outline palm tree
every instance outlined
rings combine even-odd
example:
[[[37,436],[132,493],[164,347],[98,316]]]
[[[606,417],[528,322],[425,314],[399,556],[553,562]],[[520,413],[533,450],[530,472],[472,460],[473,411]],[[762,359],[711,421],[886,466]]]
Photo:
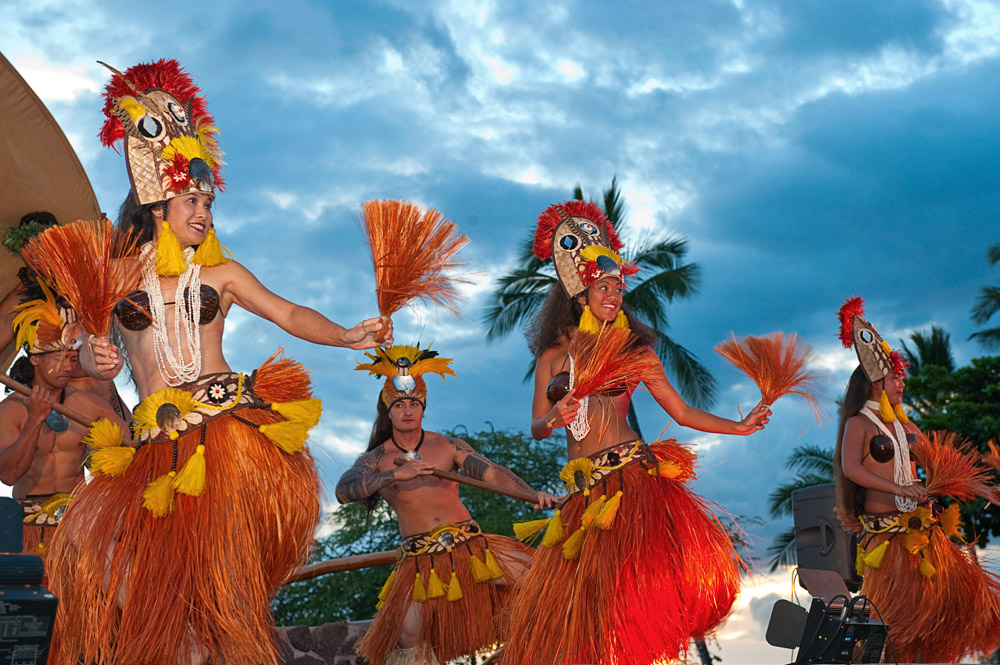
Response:
[[[690,298],[696,291],[700,277],[700,268],[695,263],[683,263],[687,248],[685,239],[674,235],[643,234],[626,257],[642,269],[640,283],[632,285],[625,293],[624,302],[636,316],[655,330],[658,338],[656,352],[673,377],[679,392],[693,405],[703,407],[711,405],[716,395],[717,382],[692,353],[672,339],[666,332],[669,327],[665,306],[675,299]],[[487,327],[487,341],[502,339],[531,320],[557,280],[551,263],[539,261],[533,254],[534,229],[530,229],[522,243],[516,265],[511,272],[499,278],[497,290],[491,295],[486,307],[484,321]],[[625,216],[625,205],[615,177],[603,196],[603,209],[615,229],[621,234]],[[583,190],[577,185],[573,197],[583,201]],[[534,370],[533,360],[524,379],[530,378]]]
[[[899,340],[909,364],[909,372],[916,375],[923,366],[935,365],[942,367],[950,373],[954,371],[955,365],[950,343],[950,334],[943,329],[933,325],[929,332],[917,331],[911,334],[910,338],[914,345],[914,351],[910,350],[905,341]]]
[[[833,483],[833,449],[811,445],[797,446],[786,461],[786,468],[796,471],[795,479],[774,489],[769,496],[769,513],[772,518],[793,515],[792,493],[797,490],[821,484]],[[767,551],[770,556],[770,571],[774,572],[780,565],[792,565],[796,563],[796,553],[795,532],[794,526],[778,534]]]
[[[980,325],[984,324],[996,313],[1000,310],[1000,287],[994,286],[983,286],[971,312],[971,318],[973,322]],[[970,335],[969,339],[976,339],[984,349],[989,350],[1000,349],[1000,327],[995,327],[982,330]],[[996,265],[1000,260],[1000,242],[988,248],[987,253],[987,260],[991,266]]]

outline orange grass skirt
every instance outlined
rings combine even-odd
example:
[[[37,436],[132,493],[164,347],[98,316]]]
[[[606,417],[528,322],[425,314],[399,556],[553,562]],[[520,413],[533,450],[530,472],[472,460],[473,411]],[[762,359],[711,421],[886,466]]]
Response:
[[[578,560],[565,559],[561,547],[538,547],[530,570],[512,601],[503,661],[506,665],[594,663],[640,665],[660,660],[673,660],[686,651],[690,639],[713,631],[727,617],[738,593],[743,563],[708,503],[688,488],[684,482],[693,477],[693,453],[672,439],[651,445],[655,459],[646,451],[593,485],[589,498],[580,493],[571,496],[560,510],[567,537],[578,527],[587,503],[602,494],[610,498],[621,489],[621,504],[609,529],[587,528]]]
[[[887,627],[892,646],[886,645],[885,661],[938,663],[959,662],[963,656],[974,653],[990,653],[1000,647],[1000,578],[980,566],[965,550],[946,536],[939,521],[905,533],[867,534],[861,543],[869,553],[888,540],[883,559],[879,568],[866,567],[860,593],[868,597]],[[919,531],[927,537],[926,546],[916,554],[907,550],[907,536]],[[925,558],[936,572],[929,578],[920,573],[920,564]],[[862,516],[861,520],[870,522],[872,516]]]
[[[310,453],[287,454],[256,430],[225,413],[207,423],[205,440],[206,486],[200,498],[177,493],[172,512],[159,518],[142,506],[142,494],[150,481],[171,470],[173,445],[153,442],[140,447],[124,476],[95,475],[78,493],[64,516],[50,546],[47,562],[52,589],[60,599],[49,663],[59,665],[127,663],[131,665],[185,663],[197,652],[214,662],[235,665],[276,664],[276,633],[268,605],[283,579],[306,557],[319,516],[319,483]],[[285,359],[263,365],[252,378],[252,390],[266,402],[306,399],[310,393],[308,374],[298,363]],[[190,458],[200,440],[200,427],[178,438],[179,460]],[[282,417],[267,409],[238,409],[239,416],[257,423],[281,422]]]
[[[455,546],[451,553],[404,555],[397,563],[391,588],[370,626],[356,646],[356,652],[373,665],[385,665],[387,659],[396,648],[405,617],[414,603],[420,607],[421,617],[418,654],[425,660],[431,660],[432,654],[441,664],[499,643],[502,617],[516,581],[529,564],[531,549],[512,539],[498,535],[480,534]],[[429,599],[419,603],[413,599],[416,574],[420,572],[422,584],[428,584],[431,566],[447,587],[455,571],[460,584],[463,598],[451,601],[444,597]],[[473,555],[484,561],[487,546],[503,571],[503,577],[478,583],[473,579],[470,562]]]

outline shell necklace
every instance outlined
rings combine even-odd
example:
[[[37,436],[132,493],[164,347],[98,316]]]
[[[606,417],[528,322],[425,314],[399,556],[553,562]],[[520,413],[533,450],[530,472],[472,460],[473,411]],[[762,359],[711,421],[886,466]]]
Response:
[[[890,432],[887,426],[878,416],[879,402],[868,400],[861,412],[871,421],[889,438],[892,443],[894,453],[893,460],[894,482],[898,485],[904,486],[913,483],[912,468],[910,462],[909,447],[902,424],[897,420],[893,422],[895,432]],[[903,512],[913,511],[918,505],[915,500],[895,495],[895,502],[898,509]]]
[[[167,332],[165,306],[159,276],[156,272],[156,252],[153,243],[146,243],[141,252],[143,289],[148,293],[154,340],[154,349],[157,366],[161,377],[168,386],[176,386],[196,380],[201,375],[201,342],[199,314],[201,310],[201,294],[200,265],[190,262],[195,250],[189,247],[184,249],[186,266],[184,271],[177,279],[174,300],[173,332],[178,348],[175,354]]]

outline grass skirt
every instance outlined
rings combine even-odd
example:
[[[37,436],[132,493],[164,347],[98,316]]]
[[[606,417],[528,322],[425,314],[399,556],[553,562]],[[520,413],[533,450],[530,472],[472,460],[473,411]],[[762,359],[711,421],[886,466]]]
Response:
[[[694,454],[673,439],[648,446],[639,442],[617,445],[587,458],[571,461],[560,476],[565,480],[588,474],[589,497],[580,492],[572,495],[557,514],[570,535],[558,546],[538,548],[531,567],[511,605],[503,662],[507,665],[596,663],[639,665],[676,658],[686,650],[690,639],[711,632],[726,618],[738,593],[742,563],[729,537],[707,503],[684,484],[693,477]],[[581,519],[598,511],[586,512],[587,506],[605,497],[607,506],[618,495],[617,514],[598,513],[596,520],[580,532]]]
[[[412,606],[417,603],[421,612],[420,643],[414,656],[417,660],[444,663],[499,643],[501,618],[520,572],[529,564],[531,549],[512,539],[492,534],[481,534],[473,521],[455,525],[468,532],[472,524],[476,535],[454,545],[450,552],[441,547],[432,547],[420,554],[407,554],[407,545],[415,539],[408,538],[403,547],[403,554],[381,595],[382,605],[355,650],[372,665],[383,665],[396,648],[405,617]],[[433,598],[436,583],[431,580],[440,580],[439,597]],[[442,527],[422,536],[435,537]],[[499,575],[491,580],[483,578]],[[453,589],[455,578],[459,584]],[[431,543],[434,538],[423,538]]]
[[[886,625],[895,655],[887,643],[885,651],[885,661],[938,663],[959,662],[963,656],[974,653],[989,653],[1000,647],[1000,578],[979,566],[967,546],[957,544],[951,539],[958,536],[958,505],[936,515],[923,506],[911,513],[860,516],[864,531],[858,555],[858,570],[864,577],[860,593],[868,597]]]
[[[276,634],[268,603],[284,579],[306,556],[319,515],[319,484],[309,452],[287,454],[256,429],[236,419],[235,415],[255,423],[275,423],[284,419],[267,408],[240,408],[232,414],[225,412],[179,437],[176,459],[172,443],[148,443],[137,448],[130,466],[121,476],[95,475],[78,493],[65,514],[49,548],[47,563],[52,589],[60,599],[49,663],[59,665],[127,663],[131,665],[185,663],[196,653],[228,665],[263,665],[276,663]],[[201,496],[175,495],[169,513],[159,518],[143,505],[143,493],[149,484],[194,454],[199,442],[204,444],[205,485]],[[285,359],[266,363],[246,383],[245,391],[266,403],[306,399],[311,392],[307,372],[298,364]]]

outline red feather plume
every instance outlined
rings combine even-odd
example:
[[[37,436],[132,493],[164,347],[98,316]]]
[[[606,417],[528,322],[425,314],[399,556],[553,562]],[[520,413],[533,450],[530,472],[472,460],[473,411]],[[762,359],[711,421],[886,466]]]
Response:
[[[586,218],[593,222],[599,227],[603,226],[607,234],[611,248],[618,252],[624,247],[613,226],[604,213],[596,204],[577,200],[571,200],[560,204],[555,204],[547,208],[539,215],[537,224],[533,249],[535,256],[543,261],[549,259],[552,255],[552,237],[555,229],[563,220],[560,210],[569,216]]]
[[[629,329],[606,326],[597,334],[574,331],[568,344],[568,351],[574,360],[574,379],[573,396],[578,399],[589,395],[606,391],[632,390],[649,372],[659,364],[658,360]]]
[[[96,221],[84,220],[64,225],[51,227],[30,241],[22,250],[21,254],[27,264],[47,279],[70,304],[87,332],[99,336],[105,336],[110,332],[112,312],[118,301],[134,290],[140,279],[141,269],[139,262],[133,258],[126,258],[135,252],[135,241],[129,239],[127,235],[115,232],[109,219]]]
[[[847,299],[840,309],[838,314],[840,322],[840,332],[839,336],[842,343],[845,348],[850,348],[854,345],[853,334],[853,315],[864,316],[864,302],[862,298],[856,296]]]
[[[747,336],[741,339],[734,337],[715,346],[715,350],[738,369],[748,375],[760,389],[763,402],[770,405],[786,394],[796,394],[803,398],[820,424],[823,414],[819,404],[817,378],[807,367],[812,357],[812,349],[807,343],[800,341],[795,333],[787,335],[779,331],[762,337]]]
[[[377,301],[380,314],[389,317],[415,298],[430,300],[456,314],[458,295],[455,284],[468,281],[445,275],[447,271],[463,265],[454,260],[457,253],[468,242],[468,238],[458,232],[455,224],[443,218],[442,213],[432,209],[422,212],[418,206],[404,201],[392,200],[377,200],[364,203],[362,221],[372,256],[375,272]]]
[[[980,456],[969,441],[954,433],[942,430],[936,430],[921,436],[911,445],[911,452],[927,474],[926,489],[929,495],[938,496],[950,496],[956,499],[965,501],[980,497],[991,499],[996,496],[996,490],[991,484],[991,475],[989,470],[979,465]]]

